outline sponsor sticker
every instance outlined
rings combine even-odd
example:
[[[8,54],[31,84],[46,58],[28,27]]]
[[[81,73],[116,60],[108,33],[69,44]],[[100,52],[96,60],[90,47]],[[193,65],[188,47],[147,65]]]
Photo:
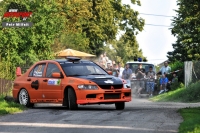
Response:
[[[111,80],[108,80],[106,81],[103,82],[110,84],[108,83],[112,84],[115,83]]]
[[[48,81],[48,85],[60,85],[61,80],[59,79],[49,79]]]

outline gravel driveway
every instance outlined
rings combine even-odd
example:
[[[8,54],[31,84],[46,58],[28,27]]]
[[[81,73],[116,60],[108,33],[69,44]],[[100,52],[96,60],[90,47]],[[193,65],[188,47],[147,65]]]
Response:
[[[0,133],[103,133],[166,133],[173,133],[177,132],[180,122],[182,122],[182,118],[177,111],[179,108],[200,106],[200,103],[191,104],[166,102],[167,103],[159,102],[152,102],[147,99],[143,98],[133,98],[132,102],[126,103],[126,109],[122,111],[116,111],[114,105],[95,105],[79,106],[79,110],[73,111],[67,110],[59,105],[47,104],[37,104],[35,108],[27,110],[22,113],[18,113],[13,115],[0,116]]]

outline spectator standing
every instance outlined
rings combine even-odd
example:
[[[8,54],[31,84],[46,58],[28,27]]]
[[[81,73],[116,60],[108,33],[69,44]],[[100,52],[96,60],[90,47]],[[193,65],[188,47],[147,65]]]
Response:
[[[126,63],[125,68],[122,73],[122,79],[126,80],[128,86],[131,87],[131,82],[130,81],[132,77],[132,71],[129,67],[129,64],[127,64]],[[127,88],[125,85],[124,88]]]
[[[124,70],[124,69],[121,65],[121,63],[119,63],[118,66],[118,77],[121,78],[122,78],[122,74]]]
[[[104,62],[103,54],[101,54],[99,58],[98,63],[101,67],[103,66]]]
[[[102,67],[105,71],[106,70],[105,65],[102,65]]]
[[[118,72],[117,65],[115,64],[113,64],[113,68],[112,72],[113,76],[118,77],[118,73],[117,70]]]
[[[166,91],[167,83],[168,83],[168,79],[164,73],[160,79],[160,90],[159,94],[160,94]]]
[[[158,94],[160,90],[160,82],[161,76],[158,72],[157,75],[157,77],[155,81],[156,85],[156,87],[155,85],[156,90],[153,90],[156,91]]]
[[[112,62],[113,65],[116,64],[114,60]]]
[[[117,63],[116,65],[116,69],[119,70],[119,67]]]
[[[165,60],[164,65],[165,66],[161,67],[160,71],[162,75],[165,74],[169,74],[171,72],[171,68],[172,67],[168,66],[168,62],[166,61]]]
[[[109,59],[106,54],[106,51],[103,55],[103,59],[105,64],[106,69],[107,67],[108,62],[109,64]]]
[[[142,68],[142,64],[138,64],[138,68],[135,70],[135,74],[136,78],[138,81],[139,86],[138,90],[138,94],[139,96],[142,90],[143,88],[144,90],[144,83],[145,85],[144,80],[144,78],[146,74],[145,75],[145,70],[146,69]]]
[[[107,63],[107,66],[106,71],[112,71],[112,68],[110,63]]]
[[[151,66],[149,66],[149,70],[146,74],[147,81],[146,85],[147,91],[149,94],[149,96],[153,96],[155,81],[155,71],[153,71],[153,67]]]

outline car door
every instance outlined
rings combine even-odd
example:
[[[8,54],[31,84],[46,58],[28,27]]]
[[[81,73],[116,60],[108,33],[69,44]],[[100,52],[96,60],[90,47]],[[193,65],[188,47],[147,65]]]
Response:
[[[46,64],[47,63],[42,63],[38,64],[31,70],[27,79],[29,87],[30,88],[29,91],[31,99],[36,100],[43,99],[42,91],[44,90],[42,90],[43,86],[41,80],[42,76],[43,78],[44,71]]]
[[[57,72],[57,73],[61,73],[60,69],[59,68],[56,64],[52,63],[48,63],[45,76],[43,79],[43,92],[45,96],[45,98],[50,100],[50,99],[54,100],[52,99],[56,100],[57,99],[62,99],[62,87],[61,82],[62,78],[54,78],[52,77],[52,73]]]

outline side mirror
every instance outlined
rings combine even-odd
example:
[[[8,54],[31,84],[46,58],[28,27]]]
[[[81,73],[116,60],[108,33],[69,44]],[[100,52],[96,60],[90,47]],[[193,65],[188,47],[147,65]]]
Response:
[[[108,75],[112,75],[112,71],[106,71],[110,74]]]
[[[57,72],[53,73],[52,72],[52,77],[55,78],[61,78],[61,74]]]
[[[21,70],[20,66],[19,68],[18,66],[16,69],[16,76],[18,77],[22,75]]]

